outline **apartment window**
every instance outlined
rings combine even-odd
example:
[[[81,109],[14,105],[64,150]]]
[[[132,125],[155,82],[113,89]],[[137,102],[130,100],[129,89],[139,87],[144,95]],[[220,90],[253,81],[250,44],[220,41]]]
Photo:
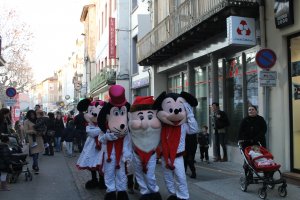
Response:
[[[134,37],[132,40],[132,74],[138,73],[138,66],[137,62],[136,51],[137,37]]]
[[[105,28],[107,25],[107,4],[105,4]]]
[[[104,13],[102,11],[102,19],[101,17],[102,23],[102,27],[101,25],[102,29],[101,32],[103,33],[104,28],[103,24],[104,26]]]
[[[107,57],[105,57],[105,67],[109,66],[108,65],[107,61]]]

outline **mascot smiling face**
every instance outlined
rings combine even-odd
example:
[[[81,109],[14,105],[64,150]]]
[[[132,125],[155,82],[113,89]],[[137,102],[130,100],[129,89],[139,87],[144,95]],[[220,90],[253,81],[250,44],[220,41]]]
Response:
[[[142,150],[146,152],[150,152],[151,150],[155,150],[158,145],[160,141],[161,123],[157,117],[157,111],[152,108],[154,101],[152,96],[147,96],[143,97],[138,95],[135,100],[130,109],[129,120],[129,124],[132,140],[135,146]]]
[[[159,95],[155,102],[154,107],[158,109],[158,112],[157,117],[164,123],[173,126],[179,126],[186,122],[187,118],[187,114],[183,104],[187,102],[188,103],[193,107],[198,105],[197,99],[188,93],[184,92],[179,93],[181,94],[173,93],[168,93],[164,92]]]
[[[97,117],[99,113],[103,106],[104,106],[105,102],[100,100],[95,100],[90,103],[88,107],[87,112],[84,116],[85,120],[89,123],[93,123],[93,124],[97,125]]]
[[[109,91],[110,99],[109,101],[101,110],[98,117],[98,124],[101,130],[105,133],[106,133],[108,129],[110,132],[115,134],[115,136],[120,137],[124,137],[128,132],[128,119],[127,114],[130,108],[130,104],[127,101],[125,97],[125,92],[124,88],[118,85],[112,85]]]

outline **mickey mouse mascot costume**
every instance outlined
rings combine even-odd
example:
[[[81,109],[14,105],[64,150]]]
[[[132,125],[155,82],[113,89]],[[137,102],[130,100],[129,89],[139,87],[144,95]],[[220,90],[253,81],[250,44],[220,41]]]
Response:
[[[77,109],[81,111],[88,111],[84,114],[84,118],[87,123],[86,130],[87,134],[87,138],[82,151],[76,165],[78,169],[82,170],[87,169],[91,171],[92,179],[88,181],[85,185],[86,188],[89,189],[97,187],[104,189],[105,188],[104,179],[101,173],[101,157],[103,156],[103,152],[101,150],[101,143],[99,143],[98,138],[99,135],[103,134],[99,128],[97,124],[97,117],[102,107],[104,106],[105,102],[100,100],[91,101],[91,100],[87,98],[80,101],[77,106]],[[97,178],[97,171],[99,174],[99,181]]]
[[[104,176],[105,184],[107,188],[104,200],[128,200],[127,187],[127,177],[125,171],[125,163],[127,160],[131,160],[132,151],[131,144],[131,140],[128,134],[128,121],[127,114],[130,108],[130,105],[127,101],[125,97],[125,89],[120,85],[114,85],[109,88],[109,94],[110,98],[108,103],[104,105],[99,114],[98,119],[98,124],[100,128],[105,134],[99,137],[99,141],[106,146],[103,163]]]
[[[160,142],[161,127],[161,123],[157,117],[157,110],[153,109],[154,100],[152,96],[137,96],[130,109],[129,118],[129,122],[130,134],[132,139],[133,147],[133,162],[135,173],[140,189],[141,196],[140,200],[162,200],[161,196],[159,192],[159,188],[156,182],[155,172],[156,162],[156,150]]]
[[[162,160],[164,177],[167,188],[170,194],[167,200],[185,200],[189,199],[189,195],[186,178],[183,156],[185,149],[185,140],[186,134],[195,134],[199,132],[197,121],[195,119],[192,108],[198,105],[197,99],[189,93],[183,92],[179,94],[175,93],[170,93],[162,92],[155,101],[154,105],[154,109],[158,109],[157,117],[163,122],[161,134],[162,156]]]

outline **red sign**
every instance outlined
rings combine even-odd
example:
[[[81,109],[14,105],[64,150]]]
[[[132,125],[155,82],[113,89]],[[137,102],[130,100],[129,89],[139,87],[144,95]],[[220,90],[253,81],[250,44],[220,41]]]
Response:
[[[268,70],[274,66],[276,62],[277,58],[275,52],[270,49],[263,49],[259,51],[258,51],[255,58],[256,62],[259,67],[263,69]]]
[[[116,57],[115,36],[115,18],[110,17],[109,20],[109,58],[111,59],[115,59]]]

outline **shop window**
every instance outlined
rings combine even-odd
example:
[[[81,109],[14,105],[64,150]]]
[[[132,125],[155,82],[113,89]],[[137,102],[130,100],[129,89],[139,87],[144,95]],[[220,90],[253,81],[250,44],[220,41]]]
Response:
[[[291,100],[290,98],[291,104],[291,122],[292,126],[291,129],[292,133],[291,137],[292,147],[292,171],[299,172],[300,172],[300,122],[300,68],[300,36],[296,37],[295,37],[290,40],[290,56],[291,54],[290,61],[290,84],[291,82],[290,90],[291,96],[290,94]]]

